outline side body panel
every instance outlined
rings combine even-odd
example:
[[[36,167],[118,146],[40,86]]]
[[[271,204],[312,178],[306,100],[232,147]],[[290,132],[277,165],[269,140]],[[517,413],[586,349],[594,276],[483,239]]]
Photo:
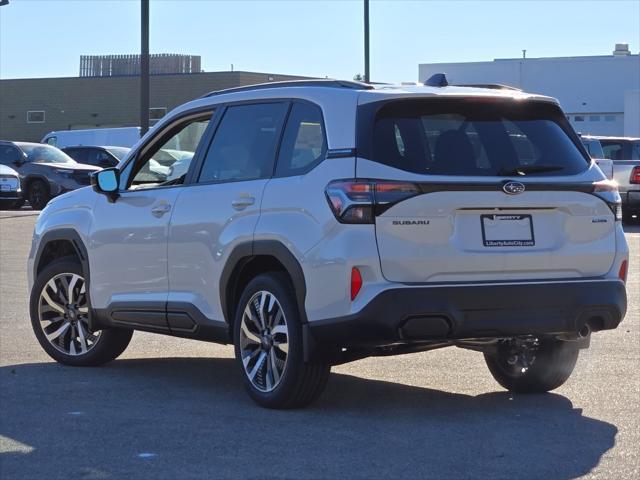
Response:
[[[166,302],[168,293],[167,245],[170,217],[181,188],[159,188],[144,190],[135,190],[123,192],[114,204],[103,195],[99,195],[94,208],[94,214],[99,220],[94,223],[88,238],[89,259],[92,275],[90,289],[93,308],[100,309],[107,308],[111,303],[132,302]]]
[[[168,301],[192,304],[206,317],[211,320],[221,321],[225,318],[221,306],[219,285],[222,272],[234,247],[240,244],[251,244],[254,229],[258,221],[261,197],[267,180],[255,180],[251,181],[214,184],[192,185],[184,188],[177,200],[169,231],[168,257],[169,277],[170,281]]]

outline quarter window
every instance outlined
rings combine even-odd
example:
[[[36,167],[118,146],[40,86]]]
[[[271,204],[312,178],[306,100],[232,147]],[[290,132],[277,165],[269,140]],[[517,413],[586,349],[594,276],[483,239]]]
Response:
[[[271,177],[272,173],[276,148],[282,125],[287,109],[287,103],[266,103],[264,104],[240,105],[228,107],[220,124],[205,158],[199,178],[200,182],[216,182],[250,180]]]
[[[294,103],[290,114],[284,134],[277,163],[276,176],[280,177],[304,174],[320,162],[326,156],[326,141],[321,112],[318,106],[306,103]]]

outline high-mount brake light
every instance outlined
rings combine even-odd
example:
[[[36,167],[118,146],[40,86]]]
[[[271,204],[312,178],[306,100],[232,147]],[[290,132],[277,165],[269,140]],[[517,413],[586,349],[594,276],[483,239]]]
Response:
[[[629,180],[631,184],[640,184],[640,166],[634,166],[632,170],[630,177],[630,180]]]
[[[601,180],[603,181],[594,182],[592,193],[604,200],[614,214],[616,221],[622,221],[622,213],[621,198],[618,189],[618,183],[613,180]]]
[[[331,182],[326,188],[325,193],[332,211],[339,222],[350,224],[372,224],[376,214],[380,214],[398,202],[419,194],[420,190],[416,184],[405,182],[348,179]]]

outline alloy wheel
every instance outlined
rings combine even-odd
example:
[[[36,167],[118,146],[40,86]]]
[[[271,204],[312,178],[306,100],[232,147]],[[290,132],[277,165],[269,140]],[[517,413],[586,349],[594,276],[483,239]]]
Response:
[[[42,330],[48,342],[55,348],[65,354],[73,356],[83,355],[93,349],[100,339],[101,331],[92,332],[89,328],[88,319],[88,306],[85,280],[79,275],[72,273],[61,273],[50,279],[44,286],[40,295],[38,305],[38,316]]]
[[[279,384],[286,368],[288,352],[288,329],[285,315],[280,304],[275,296],[267,291],[259,291],[253,295],[247,304],[242,316],[240,330],[240,351],[245,373],[253,386],[260,391],[265,393],[273,391]]]

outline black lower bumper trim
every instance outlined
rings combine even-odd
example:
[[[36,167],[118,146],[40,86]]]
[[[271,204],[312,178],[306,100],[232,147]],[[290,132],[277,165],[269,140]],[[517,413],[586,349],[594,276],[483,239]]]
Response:
[[[595,280],[534,283],[395,288],[382,292],[358,313],[344,317],[309,322],[305,327],[305,342],[309,348],[375,346],[387,345],[395,342],[513,336],[517,335],[574,333],[588,323],[592,331],[616,328],[626,313],[626,293],[624,283],[616,280]]]

